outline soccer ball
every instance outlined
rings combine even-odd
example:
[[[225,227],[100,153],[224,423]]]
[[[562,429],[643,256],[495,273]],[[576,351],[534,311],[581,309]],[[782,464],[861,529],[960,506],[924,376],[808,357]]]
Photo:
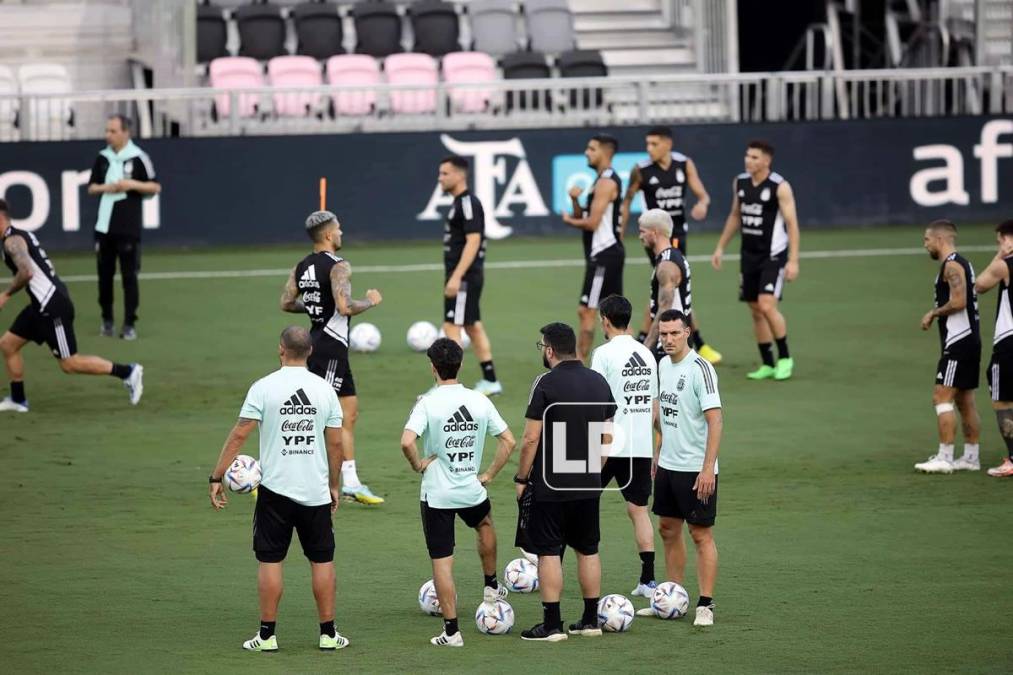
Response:
[[[533,564],[537,566],[538,561],[538,557],[537,555],[524,550],[522,547],[520,550],[524,558]]]
[[[261,481],[262,475],[260,466],[256,459],[247,455],[238,455],[224,474],[224,482],[231,491],[242,493],[249,493],[258,487]]]
[[[440,604],[436,592],[434,581],[430,579],[422,585],[419,591],[418,598],[419,605],[423,612],[432,616],[442,616]]]
[[[598,604],[598,623],[605,632],[624,632],[628,630],[633,621],[635,614],[631,601],[621,594],[612,594],[602,597]]]
[[[538,589],[538,567],[524,558],[517,558],[508,563],[505,568],[503,576],[508,589],[515,592],[522,593],[529,593]]]
[[[471,340],[469,336],[462,326],[460,329],[460,344],[462,347],[462,349],[467,349],[471,344]],[[441,327],[438,333],[438,337],[442,338],[447,337],[444,329]]]
[[[360,352],[375,352],[379,347],[381,343],[381,333],[375,325],[368,323],[359,323],[353,327],[350,333],[350,347],[353,351]]]
[[[419,321],[412,324],[408,329],[406,338],[408,344],[411,349],[417,352],[425,352],[433,343],[437,338],[437,329],[432,323],[425,321]]]
[[[689,597],[687,591],[676,582],[667,581],[657,585],[651,600],[651,606],[657,616],[663,619],[678,619],[687,614],[689,607]]]
[[[475,618],[476,624],[480,632],[492,635],[498,635],[508,633],[514,624],[514,611],[511,605],[504,600],[499,599],[492,603],[482,602],[476,611]]]

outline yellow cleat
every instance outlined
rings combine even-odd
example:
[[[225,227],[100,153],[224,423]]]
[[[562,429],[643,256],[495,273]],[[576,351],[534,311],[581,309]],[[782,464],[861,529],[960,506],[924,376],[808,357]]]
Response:
[[[378,505],[384,503],[384,499],[378,496],[374,495],[366,485],[361,485],[352,488],[346,487],[342,487],[342,496],[351,498],[360,503],[368,505]]]
[[[722,354],[705,343],[698,351],[699,355],[713,365],[719,364],[722,360]]]

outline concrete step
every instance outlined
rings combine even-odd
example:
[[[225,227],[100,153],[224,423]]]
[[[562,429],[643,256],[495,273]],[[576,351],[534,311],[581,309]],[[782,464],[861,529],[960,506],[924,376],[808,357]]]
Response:
[[[575,29],[578,33],[602,31],[613,31],[670,30],[670,26],[661,15],[653,12],[641,13],[624,12],[622,13],[599,13],[579,15],[575,15]]]
[[[679,39],[671,32],[667,30],[657,30],[653,31],[640,31],[634,34],[624,31],[616,31],[578,34],[578,45],[583,49],[613,50],[634,47],[638,49],[673,49],[690,46],[684,41]]]
[[[653,73],[666,72],[662,69],[669,66],[681,66],[685,69],[678,72],[687,72],[684,67],[695,66],[695,58],[692,50],[685,48],[667,48],[665,49],[614,49],[604,52],[603,56],[611,74],[620,74],[614,69],[630,67]]]
[[[661,13],[661,0],[623,0],[619,3],[614,0],[570,0],[569,4],[572,12],[577,15],[592,12],[652,12]]]

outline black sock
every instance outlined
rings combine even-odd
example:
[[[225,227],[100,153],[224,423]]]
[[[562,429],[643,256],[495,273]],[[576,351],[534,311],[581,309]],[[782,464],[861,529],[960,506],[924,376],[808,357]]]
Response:
[[[550,630],[554,629],[558,630],[562,630],[562,623],[560,611],[560,602],[543,602],[543,622],[546,629]]]
[[[773,354],[772,343],[758,343],[758,348],[761,354],[762,364],[773,367],[775,364]]]
[[[113,363],[112,368],[111,375],[120,379],[125,379],[129,377],[133,369],[133,366],[124,364],[119,364]]]
[[[706,344],[699,331],[694,330],[691,336],[694,348],[698,350]]]
[[[655,555],[654,551],[639,552],[642,565],[640,580],[640,584],[647,584],[655,580],[655,573],[654,569]]]
[[[266,640],[275,634],[276,621],[263,621],[262,619],[259,633],[261,640]]]
[[[787,335],[781,338],[776,338],[777,349],[779,358],[784,359],[790,358],[789,350],[787,342]]]
[[[24,382],[11,381],[10,384],[11,399],[17,403],[25,403],[27,399],[25,395]]]
[[[320,635],[326,635],[330,637],[334,637],[336,633],[334,623],[334,619],[328,621],[320,623]]]
[[[708,607],[713,605],[713,598],[708,596],[700,596],[698,602],[697,607]]]
[[[456,618],[449,619],[445,618],[444,621],[444,630],[447,636],[451,636],[459,632],[459,628],[458,623],[458,619]]]
[[[596,598],[584,598],[584,609],[582,619],[582,625],[592,625],[597,626],[597,611],[599,598],[595,597]]]
[[[494,589],[498,589],[498,584],[495,572],[494,574],[490,575],[484,575],[484,586]]]
[[[496,377],[493,363],[492,359],[481,363],[480,365],[482,370],[484,379],[491,382],[496,382]]]

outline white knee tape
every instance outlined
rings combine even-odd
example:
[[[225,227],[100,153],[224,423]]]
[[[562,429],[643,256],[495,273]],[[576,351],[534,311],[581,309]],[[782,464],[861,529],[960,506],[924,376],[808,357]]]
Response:
[[[953,403],[949,402],[946,402],[935,405],[935,409],[937,416],[942,414],[954,412],[955,408]]]

